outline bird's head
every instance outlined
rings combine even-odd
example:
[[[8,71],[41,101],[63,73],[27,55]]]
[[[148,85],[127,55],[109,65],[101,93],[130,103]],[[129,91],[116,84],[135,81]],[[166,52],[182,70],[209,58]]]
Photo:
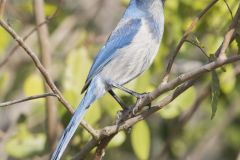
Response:
[[[164,4],[165,2],[165,0],[131,0],[129,6],[131,8],[137,8],[143,11],[153,12],[151,11],[156,9],[158,9],[156,10],[163,9]]]

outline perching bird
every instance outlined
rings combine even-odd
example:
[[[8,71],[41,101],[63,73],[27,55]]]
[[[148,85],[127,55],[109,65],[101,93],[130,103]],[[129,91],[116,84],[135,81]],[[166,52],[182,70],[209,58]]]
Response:
[[[100,51],[95,59],[91,68],[84,87],[83,88],[82,92],[86,91],[85,95],[74,114],[63,134],[52,156],[51,160],[58,160],[60,159],[70,140],[91,104],[97,99],[104,95],[108,91],[124,109],[126,109],[126,105],[121,100],[112,90],[115,87],[141,99],[141,95],[126,88],[123,85],[134,79],[143,73],[152,63],[158,51],[164,30],[164,15],[163,10],[164,4],[164,0],[131,0],[122,18],[114,30],[109,37],[107,41]]]

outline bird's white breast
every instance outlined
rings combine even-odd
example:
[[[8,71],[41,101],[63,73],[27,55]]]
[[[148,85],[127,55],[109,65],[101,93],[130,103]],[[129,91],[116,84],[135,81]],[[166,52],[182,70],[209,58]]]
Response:
[[[134,37],[131,43],[128,45],[122,48],[116,50],[116,52],[118,52],[114,58],[108,63],[100,73],[100,76],[107,81],[112,81],[119,84],[124,84],[130,81],[135,78],[142,73],[150,66],[154,59],[157,53],[160,44],[160,40],[158,41],[152,36],[151,31],[148,25],[147,26],[147,21],[143,19],[142,22],[143,25],[140,27],[138,32]]]

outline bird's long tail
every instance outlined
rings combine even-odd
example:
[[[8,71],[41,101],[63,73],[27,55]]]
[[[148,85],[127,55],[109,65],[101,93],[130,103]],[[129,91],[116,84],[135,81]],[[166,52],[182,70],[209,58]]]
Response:
[[[61,157],[69,142],[77,128],[83,118],[89,107],[96,99],[102,96],[105,92],[105,91],[104,87],[101,87],[101,85],[97,85],[97,81],[92,81],[85,95],[74,114],[70,121],[61,138],[53,154],[52,155],[51,160],[59,160]]]

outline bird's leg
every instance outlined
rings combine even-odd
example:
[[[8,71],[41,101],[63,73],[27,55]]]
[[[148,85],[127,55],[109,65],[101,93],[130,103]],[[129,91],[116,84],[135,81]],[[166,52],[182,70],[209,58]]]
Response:
[[[117,101],[124,111],[127,110],[128,110],[128,108],[124,102],[114,93],[112,89],[111,89],[108,91],[113,98]]]
[[[123,86],[116,83],[111,83],[112,86],[121,90],[137,98],[137,99],[141,99],[147,94],[145,93],[138,93],[127,88]]]

